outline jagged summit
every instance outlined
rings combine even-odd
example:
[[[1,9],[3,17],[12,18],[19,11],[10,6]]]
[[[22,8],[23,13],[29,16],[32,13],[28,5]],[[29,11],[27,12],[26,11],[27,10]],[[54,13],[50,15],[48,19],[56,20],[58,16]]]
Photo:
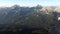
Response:
[[[16,8],[16,9],[21,7],[19,5],[15,5],[11,7],[12,9]]]
[[[41,9],[43,7],[41,5],[37,5],[36,8]]]
[[[16,4],[17,5],[13,5],[13,7],[20,7],[20,6]]]

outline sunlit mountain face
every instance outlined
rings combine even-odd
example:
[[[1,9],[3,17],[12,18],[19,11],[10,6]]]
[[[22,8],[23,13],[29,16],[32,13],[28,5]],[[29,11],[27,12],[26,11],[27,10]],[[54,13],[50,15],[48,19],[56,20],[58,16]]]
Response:
[[[18,5],[15,5],[10,7],[6,7],[2,8],[1,6],[0,11],[0,29],[1,27],[0,31],[6,31],[4,30],[10,31],[8,30],[15,31],[15,30],[18,31],[16,29],[20,30],[21,29],[22,31],[22,28],[24,32],[24,29],[27,29],[30,31],[32,30],[33,31],[34,33],[35,31],[34,32],[33,30],[38,29],[38,30],[43,30],[43,31],[45,34],[47,30],[48,31],[50,32],[50,28],[53,28],[51,27],[57,25],[55,24],[59,25],[60,19],[60,9],[59,11],[60,7],[54,7],[56,6],[52,7],[54,6],[44,7],[40,5],[38,5],[34,7],[22,7]],[[31,29],[31,30],[30,30],[28,29]],[[40,32],[42,31],[38,31]],[[58,28],[59,30],[59,27]]]

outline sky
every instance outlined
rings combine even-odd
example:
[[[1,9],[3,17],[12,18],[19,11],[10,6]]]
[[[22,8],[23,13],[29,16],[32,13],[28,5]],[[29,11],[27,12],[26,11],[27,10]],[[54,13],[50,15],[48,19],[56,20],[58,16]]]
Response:
[[[60,0],[0,0],[0,7],[8,7],[12,6],[16,4],[22,6],[29,6],[30,7],[38,5],[38,4],[44,6],[60,6]]]

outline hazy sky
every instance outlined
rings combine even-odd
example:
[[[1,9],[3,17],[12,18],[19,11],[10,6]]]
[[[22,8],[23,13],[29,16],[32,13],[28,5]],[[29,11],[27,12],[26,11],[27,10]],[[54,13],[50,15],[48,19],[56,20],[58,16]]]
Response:
[[[20,5],[21,6],[31,6],[29,7],[34,6],[35,6],[39,4],[39,5],[46,6],[60,6],[60,0],[0,0],[0,8],[2,6],[6,7],[4,6],[8,7],[12,6],[16,4]]]

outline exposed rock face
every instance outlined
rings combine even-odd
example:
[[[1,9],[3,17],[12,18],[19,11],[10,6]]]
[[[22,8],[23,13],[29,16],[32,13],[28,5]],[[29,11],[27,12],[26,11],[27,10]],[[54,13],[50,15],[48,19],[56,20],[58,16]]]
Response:
[[[57,12],[60,13],[60,6],[57,7],[53,10]]]
[[[46,12],[52,12],[54,10],[52,8],[48,7],[49,8],[44,7],[40,10]]]

